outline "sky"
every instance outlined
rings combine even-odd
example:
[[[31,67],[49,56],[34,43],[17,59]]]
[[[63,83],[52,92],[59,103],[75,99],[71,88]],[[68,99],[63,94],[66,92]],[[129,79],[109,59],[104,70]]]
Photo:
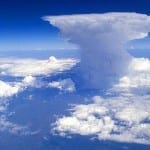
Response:
[[[148,132],[150,127],[150,94],[150,60],[146,54],[144,58],[138,58],[130,56],[125,50],[124,43],[132,39],[146,37],[142,40],[138,39],[129,43],[128,48],[132,49],[150,49],[150,36],[145,37],[150,31],[150,16],[132,13],[119,13],[122,12],[135,12],[150,15],[150,0],[49,0],[0,0],[0,136],[0,149],[12,149],[16,150],[19,146],[25,149],[45,149],[73,149],[91,149],[89,148],[97,149],[104,144],[104,149],[114,149],[119,149],[121,144],[122,149],[130,149],[124,142],[131,143],[131,149],[137,148],[142,149],[139,144],[148,144],[147,149],[149,148],[150,142],[150,132]],[[79,45],[81,49],[79,53],[80,57],[68,56],[65,52],[54,50],[56,54],[49,50],[54,49],[74,49],[74,45],[69,44],[63,36],[69,37],[71,41]],[[107,12],[119,12],[99,15],[91,14],[92,13],[105,13]],[[68,16],[63,16],[55,17],[58,15],[63,15],[68,13]],[[121,143],[111,143],[110,141],[123,142]],[[47,16],[44,21],[42,16]],[[71,16],[71,14],[81,14]],[[64,32],[59,33],[59,29]],[[81,138],[85,138],[84,142]]]
[[[70,44],[61,36],[56,28],[49,25],[49,23],[44,21],[41,19],[43,16],[50,15],[76,14],[94,13],[115,12],[136,12],[150,15],[150,0],[43,0],[4,0],[0,2],[0,51],[13,50],[38,50],[61,49],[71,49],[76,47]],[[147,48],[148,50],[149,46],[150,39],[147,38],[141,42],[137,41],[138,42],[134,41],[134,46],[130,46],[133,47]]]

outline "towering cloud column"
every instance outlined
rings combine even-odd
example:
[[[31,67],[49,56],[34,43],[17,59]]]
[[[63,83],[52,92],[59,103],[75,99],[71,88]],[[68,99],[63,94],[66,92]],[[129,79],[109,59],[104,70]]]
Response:
[[[43,19],[49,21],[53,25],[59,28],[64,37],[70,40],[70,42],[77,44],[79,46],[81,54],[81,68],[82,76],[84,80],[88,87],[93,88],[98,88],[105,87],[112,84],[117,78],[127,71],[128,65],[132,58],[127,52],[125,48],[125,44],[129,41],[135,39],[142,38],[146,36],[150,30],[150,17],[146,15],[142,14],[132,13],[107,13],[105,14],[99,14],[77,15],[55,16],[48,16]]]

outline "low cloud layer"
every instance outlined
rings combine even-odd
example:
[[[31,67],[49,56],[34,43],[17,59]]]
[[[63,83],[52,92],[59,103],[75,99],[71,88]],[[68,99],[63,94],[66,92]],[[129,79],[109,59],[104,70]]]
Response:
[[[52,56],[47,60],[30,59],[8,58],[1,58],[0,61],[0,78],[1,76],[0,83],[0,131],[2,132],[4,131],[9,132],[15,134],[24,134],[22,135],[30,134],[34,134],[34,132],[30,131],[28,127],[13,123],[8,120],[6,114],[9,105],[11,100],[12,100],[11,97],[25,90],[30,87],[34,87],[38,88],[42,86],[46,85],[40,81],[38,77],[36,79],[36,76],[42,76],[40,75],[48,76],[62,72],[71,68],[79,61],[72,59],[57,59],[53,56]],[[72,92],[74,89],[74,85],[72,81],[68,79],[69,80],[64,80],[59,82],[59,86],[56,87],[60,89],[61,90],[63,90]],[[7,81],[5,78],[7,77],[11,77],[12,79],[11,81]],[[54,87],[54,83],[52,81],[53,85]]]
[[[72,107],[70,114],[70,116],[64,116],[57,119],[53,127],[53,131],[58,134],[62,136],[69,136],[73,134],[85,135],[89,135],[93,138],[97,138],[100,140],[110,140],[114,141],[135,143],[150,144],[150,101],[150,60],[146,58],[134,58],[131,62],[129,66],[130,72],[124,76],[120,78],[118,83],[117,83],[110,89],[106,93],[107,98],[103,98],[99,96],[92,97],[92,102],[88,104],[77,104]]]
[[[77,63],[77,60],[71,59],[56,59],[56,58],[52,56],[47,60],[29,59],[10,58],[1,58],[0,61],[0,75],[3,76],[7,76],[5,75],[11,76],[22,77],[29,76],[33,76],[48,75],[55,74],[63,71],[68,70],[72,67]]]
[[[149,125],[150,119],[150,104],[149,99],[150,97],[146,96],[135,96],[125,97],[121,96],[117,97],[109,98],[104,99],[98,96],[97,97],[93,97],[94,103],[89,104],[85,105],[86,104],[75,105],[72,109],[71,115],[60,118],[56,121],[55,126],[53,129],[54,132],[57,133],[62,136],[67,136],[73,134],[85,135],[89,135],[93,138],[97,138],[100,140],[109,140],[123,142],[139,143],[146,144],[150,144],[149,140],[150,138],[150,123]]]
[[[105,86],[110,85],[121,76],[128,71],[128,65],[132,58],[125,49],[125,44],[129,41],[135,39],[143,38],[147,35],[150,30],[150,17],[146,15],[142,14],[132,13],[107,13],[105,14],[99,14],[77,15],[55,16],[50,16],[44,17],[44,20],[49,21],[53,25],[59,28],[64,37],[66,37],[70,41],[78,45],[81,51],[81,69],[82,75],[88,87],[95,88],[100,88]]]
[[[30,76],[26,76],[21,82],[12,82],[8,83],[10,82],[5,82],[0,80],[0,98],[4,98],[12,96],[25,89],[26,87],[31,86],[36,86],[36,79],[34,77]]]

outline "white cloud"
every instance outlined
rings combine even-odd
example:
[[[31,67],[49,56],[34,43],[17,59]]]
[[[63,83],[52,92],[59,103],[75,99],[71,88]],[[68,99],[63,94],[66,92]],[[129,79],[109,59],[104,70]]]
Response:
[[[73,43],[77,44],[81,50],[81,68],[82,74],[88,87],[95,88],[104,88],[109,85],[114,84],[112,83],[126,72],[129,64],[132,58],[125,49],[126,49],[125,45],[128,41],[145,37],[149,33],[150,29],[150,17],[144,14],[130,13],[106,13],[104,14],[97,14],[77,15],[55,16],[50,16],[44,17],[44,20],[49,21],[53,25],[59,28],[62,34]]]
[[[5,131],[14,134],[24,134],[22,135],[31,134],[35,134],[35,133],[31,131],[25,126],[20,125],[10,122],[7,118],[5,114],[6,111],[7,113],[7,108],[9,105],[10,97],[19,93],[20,92],[24,91],[26,88],[31,87],[40,87],[44,85],[35,77],[32,75],[36,76],[43,75],[49,75],[61,72],[69,69],[74,66],[77,62],[77,60],[71,59],[56,59],[56,58],[52,56],[47,60],[28,59],[10,58],[1,58],[0,61],[0,75],[3,76],[23,77],[22,79],[15,81],[15,77],[14,79],[13,77],[14,81],[8,82],[0,80],[0,114],[1,112],[0,119],[0,131],[3,132]],[[72,92],[74,89],[74,83],[69,79],[60,82],[60,87],[65,88],[64,90]]]
[[[71,59],[56,59],[56,58],[52,56],[47,60],[29,59],[10,58],[1,58],[0,61],[0,74],[2,75],[19,76],[23,77],[28,76],[34,76],[45,75],[49,75],[61,72],[69,69],[74,66],[77,62],[77,60]]]
[[[35,77],[31,76],[34,75],[34,76],[43,75],[48,75],[58,73],[69,69],[74,66],[77,62],[77,60],[71,59],[57,59],[53,56],[51,56],[48,60],[44,60],[28,59],[10,58],[1,58],[0,61],[0,71],[1,75],[6,76],[16,76],[23,77],[25,78],[21,81],[15,82],[5,82],[1,80],[0,81],[0,98],[8,97],[12,96],[25,89],[26,87],[31,86],[37,87],[41,86],[40,81],[37,81]],[[61,89],[62,90],[70,91],[70,92],[74,90],[74,83],[69,79],[62,81],[60,83],[56,82],[58,83],[55,82],[55,86],[57,84],[59,84],[57,88]],[[50,84],[50,85],[54,87],[54,82]]]
[[[34,134],[34,132],[30,131],[28,128],[28,127],[16,124],[9,121],[6,116],[5,112],[7,112],[7,108],[11,99],[7,99],[10,97],[24,90],[28,87],[33,86],[38,86],[37,83],[36,78],[31,76],[25,76],[22,81],[18,82],[5,82],[0,80],[0,131],[3,132],[9,132],[13,134],[25,135]]]
[[[131,62],[128,68],[130,68],[127,70],[129,70],[127,74],[119,79],[119,82],[113,86],[113,88],[109,91],[117,92],[121,92],[126,93],[124,92],[133,93],[133,92],[137,94],[142,93],[148,93],[150,90],[150,60],[147,58],[133,58]]]
[[[48,84],[48,86],[52,88],[56,88],[62,91],[72,92],[75,91],[75,86],[74,82],[70,79],[69,78],[67,79],[57,81],[53,81]]]
[[[37,85],[38,82],[35,77],[30,76],[26,76],[22,81],[20,86],[25,87],[31,86],[36,87],[38,87],[38,83]]]
[[[20,92],[24,91],[26,88],[31,87],[39,87],[43,86],[43,82],[42,84],[41,81],[37,80],[37,78],[32,76],[47,75],[49,75],[61,72],[65,70],[67,70],[74,66],[77,62],[77,60],[71,59],[56,59],[56,58],[52,56],[47,60],[28,59],[10,58],[1,58],[0,61],[0,75],[3,76],[24,77],[19,80],[19,77],[17,81],[13,77],[14,81],[8,82],[0,80],[0,114],[1,112],[0,119],[0,131],[2,132],[6,131],[15,134],[24,134],[22,135],[30,134],[34,134],[33,132],[29,131],[29,130],[26,126],[22,126],[11,122],[6,118],[5,112],[7,112],[7,107],[8,109],[10,99],[8,98],[19,93]],[[66,90],[70,92],[74,90],[73,83],[71,80],[65,80],[61,82],[61,86]]]
[[[94,103],[89,104],[85,104],[75,105],[72,109],[71,115],[69,116],[63,116],[62,118],[58,118],[54,125],[53,131],[57,132],[59,134],[64,136],[70,134],[91,135],[92,137],[96,137],[101,140],[112,140],[122,142],[132,142],[139,143],[150,144],[149,140],[150,138],[150,123],[149,125],[150,119],[150,96],[141,96],[123,97],[123,96],[104,99],[98,96],[94,97],[93,96]]]
[[[4,98],[12,96],[25,89],[26,87],[31,86],[36,86],[36,78],[31,76],[27,76],[20,82],[12,82],[8,83],[10,82],[5,82],[0,80],[0,98]]]
[[[2,81],[0,81],[0,97],[8,97],[13,95],[19,92],[20,91],[20,87],[17,83],[17,85],[14,85],[14,86]]]

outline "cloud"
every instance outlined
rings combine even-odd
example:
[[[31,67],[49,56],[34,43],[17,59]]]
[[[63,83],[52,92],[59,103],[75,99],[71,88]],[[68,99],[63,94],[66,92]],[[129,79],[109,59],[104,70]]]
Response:
[[[27,76],[20,82],[12,82],[8,83],[10,82],[5,82],[1,80],[0,81],[0,98],[4,98],[12,96],[16,94],[21,91],[23,91],[26,87],[31,86],[36,86],[36,78],[31,76]]]
[[[53,56],[52,56],[47,60],[29,59],[10,58],[1,58],[0,61],[0,75],[4,76],[8,75],[9,76],[23,77],[28,76],[36,76],[45,75],[49,75],[61,72],[67,70],[68,70],[72,67],[77,63],[77,60],[71,59],[57,59]]]
[[[11,86],[11,85],[2,81],[0,81],[0,97],[8,97],[13,95],[19,92],[20,88],[20,86],[18,85]]]
[[[47,21],[48,21],[53,25],[59,28],[64,37],[68,39],[73,43],[78,45],[80,49],[81,53],[81,69],[82,75],[88,88],[104,88],[108,86],[113,84],[117,79],[128,71],[128,66],[132,58],[125,49],[125,44],[130,40],[142,38],[146,36],[150,30],[150,17],[144,14],[130,13],[106,13],[104,14],[97,14],[77,15],[55,16],[49,16],[42,18]]]
[[[53,56],[52,56],[47,60],[28,59],[10,58],[1,58],[0,61],[0,72],[1,76],[6,76],[23,77],[22,81],[12,82],[5,82],[1,80],[0,81],[0,98],[4,98],[12,96],[22,91],[27,87],[29,86],[32,87],[38,87],[42,86],[42,82],[41,84],[39,80],[38,82],[35,77],[32,76],[48,75],[55,74],[69,69],[75,65],[78,61],[73,59],[57,59]],[[70,91],[70,92],[74,90],[74,83],[69,79],[65,79],[67,80],[56,82],[49,83],[51,87],[56,87],[56,83],[58,85],[57,88],[61,89],[62,90]]]
[[[150,144],[150,101],[150,94],[149,96],[150,90],[150,60],[147,58],[133,58],[128,67],[130,71],[123,76],[119,79],[118,83],[114,84],[112,88],[107,90],[106,93],[105,98],[99,97],[101,96],[96,96],[92,98],[92,102],[88,104],[77,104],[72,107],[71,111],[69,116],[65,116],[58,118],[54,124],[53,129],[54,132],[62,136],[67,136],[72,134],[87,135],[98,138],[100,140],[111,140],[121,142],[128,142],[135,143]]]
[[[38,88],[44,85],[36,76],[46,75],[50,75],[62,72],[63,71],[67,70],[74,66],[78,61],[73,59],[57,59],[53,56],[51,56],[48,60],[28,59],[29,58],[24,59],[14,58],[1,58],[0,61],[0,76],[4,77],[6,76],[10,76],[12,77],[12,81],[10,81],[0,80],[0,114],[1,112],[0,119],[0,131],[3,132],[8,132],[13,134],[26,135],[36,134],[36,132],[33,132],[29,130],[27,126],[23,126],[9,121],[6,114],[9,104],[10,100],[13,100],[9,97],[16,95],[20,92],[24,91],[26,88],[30,87],[34,87]],[[70,79],[66,79],[66,80],[59,81],[60,83],[59,87],[56,88],[64,88],[60,90],[63,90],[71,92],[74,90],[74,84]],[[15,78],[18,77],[20,78]]]
[[[48,86],[52,88],[56,88],[60,90],[61,91],[71,92],[75,91],[75,86],[74,82],[70,79],[69,78],[67,79],[57,81],[53,81],[48,84]]]
[[[0,61],[0,75],[2,78],[0,81],[0,114],[1,112],[0,119],[0,132],[8,132],[14,134],[24,135],[35,134],[35,133],[29,130],[27,126],[23,126],[9,121],[7,118],[6,112],[7,112],[9,104],[12,99],[10,99],[10,97],[16,95],[24,90],[29,87],[34,87],[38,88],[49,83],[42,83],[37,76],[46,75],[50,75],[62,72],[63,71],[67,70],[74,66],[78,61],[73,59],[58,59],[53,56],[52,56],[48,58],[50,59],[45,60],[31,59],[25,58],[27,59],[11,58],[1,58]],[[58,88],[64,88],[60,90],[63,90],[71,92],[74,90],[74,84],[70,79],[68,79],[64,80],[60,81],[59,80],[60,84]],[[10,81],[5,81],[5,77],[7,76],[11,76],[12,80]],[[20,78],[15,78],[18,77]]]
[[[35,134],[35,133],[29,130],[27,126],[24,126],[10,122],[7,118],[7,114],[6,116],[7,109],[9,105],[9,103],[11,99],[8,99],[8,98],[21,92],[27,88],[28,87],[37,87],[37,82],[35,77],[29,76],[25,76],[22,81],[18,82],[5,82],[0,80],[0,132],[5,132],[5,131],[13,134],[26,135],[30,135]]]
[[[112,89],[109,90],[112,92],[121,92],[125,94],[126,93],[134,93],[138,94],[145,93],[145,94],[149,92],[150,86],[150,60],[147,58],[134,58],[129,65],[129,67],[128,67],[130,71],[126,74],[120,78],[118,83],[114,85]]]
[[[139,96],[125,97],[121,96],[109,98],[104,99],[104,98],[98,96],[94,96],[93,99],[94,103],[86,104],[81,104],[73,106],[70,116],[63,116],[62,118],[58,118],[54,125],[53,131],[58,134],[63,136],[67,136],[69,134],[90,135],[91,137],[95,137],[99,139],[100,140],[109,140],[121,142],[126,142],[137,143],[150,144],[150,140],[149,142],[150,136],[150,123],[149,125],[150,119],[150,107],[149,96]]]

